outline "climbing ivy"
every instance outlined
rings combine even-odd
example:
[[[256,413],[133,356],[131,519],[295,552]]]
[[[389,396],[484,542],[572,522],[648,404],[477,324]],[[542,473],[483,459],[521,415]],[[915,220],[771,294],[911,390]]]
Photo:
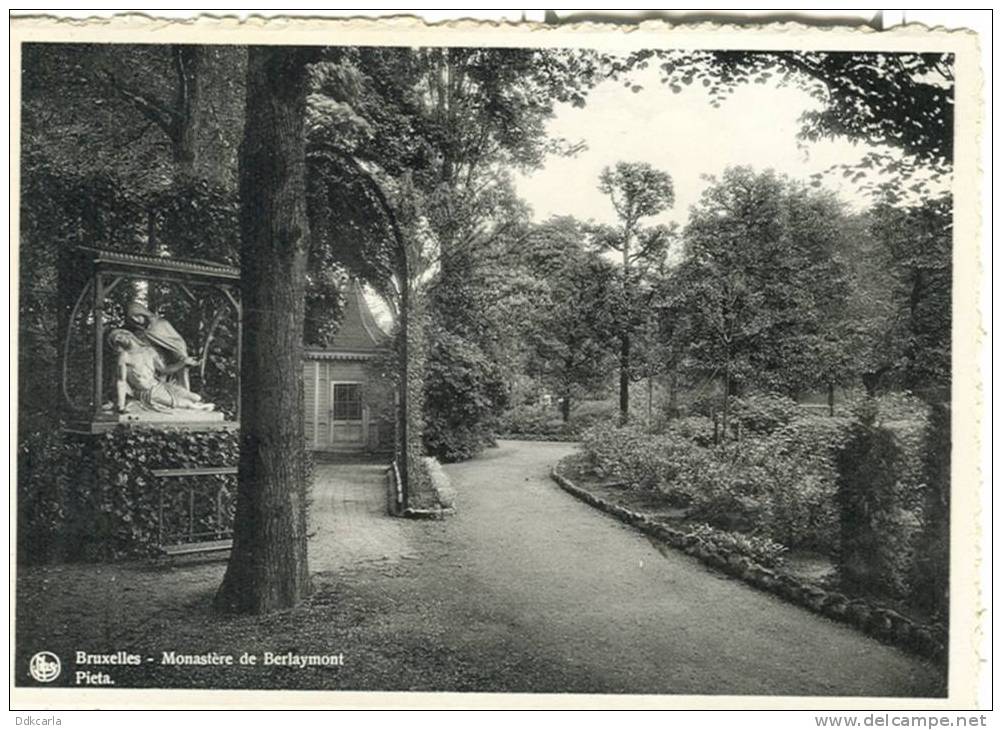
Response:
[[[238,459],[238,433],[234,430],[201,432],[120,426],[111,431],[95,436],[36,432],[22,440],[19,451],[18,512],[18,562],[30,563],[58,560],[98,560],[154,554],[159,540],[158,515],[162,489],[165,497],[167,530],[176,529],[187,514],[181,498],[188,494],[181,484],[166,484],[151,473],[153,469],[219,466],[236,466]],[[226,524],[216,526],[214,509],[197,515],[199,529],[229,528]],[[231,505],[234,476],[205,478],[220,481],[226,502]],[[223,520],[230,518],[229,506]]]

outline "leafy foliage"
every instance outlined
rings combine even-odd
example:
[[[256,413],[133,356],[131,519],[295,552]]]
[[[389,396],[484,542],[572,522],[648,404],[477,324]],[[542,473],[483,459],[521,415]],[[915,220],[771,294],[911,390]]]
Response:
[[[490,358],[474,344],[433,325],[429,330],[430,349],[425,379],[424,396],[427,402],[436,404],[434,408],[425,408],[424,438],[427,452],[445,463],[469,459],[482,448],[492,444],[497,419],[507,402],[503,374],[498,370],[496,361]]]
[[[794,400],[786,396],[765,394],[752,394],[734,400],[732,410],[735,421],[740,425],[742,430],[754,434],[769,434],[791,422],[797,414],[798,406]]]
[[[618,428],[607,423],[596,426],[583,435],[583,449],[599,475],[660,492],[669,504],[687,506],[689,518],[704,521],[717,528],[762,537],[789,547],[807,547],[832,553],[838,546],[837,513],[834,500],[835,486],[834,455],[846,432],[845,420],[794,420],[770,435],[749,438],[722,446],[711,446],[706,436],[706,419],[675,419],[663,434],[650,433],[635,425]]]
[[[535,228],[526,245],[526,265],[540,283],[542,290],[533,303],[533,312],[524,337],[529,349],[525,371],[562,399],[564,421],[570,417],[573,401],[599,389],[604,385],[613,362],[617,328],[616,315],[620,298],[613,267],[598,255],[585,249],[586,231],[574,219],[554,219]]]
[[[838,487],[837,498],[840,513],[841,539],[839,567],[842,578],[847,584],[898,597],[907,595],[915,552],[915,541],[921,525],[921,492],[918,486],[921,476],[922,424],[895,423],[895,428],[879,424],[876,404],[868,402],[862,406],[844,447],[837,454]]]
[[[949,613],[950,539],[950,520],[951,414],[948,405],[940,403],[935,405],[931,412],[925,436],[925,456],[923,466],[923,528],[916,547],[916,558],[911,579],[912,595],[917,604],[945,620]]]
[[[902,209],[884,205],[875,210],[874,234],[888,250],[893,261],[895,319],[884,347],[890,342],[889,352],[898,354],[892,365],[899,383],[909,390],[926,392],[948,391],[950,381],[952,316],[952,198],[944,197],[916,207]]]
[[[729,394],[751,386],[789,393],[813,384],[844,379],[840,353],[844,345],[839,322],[848,294],[845,271],[834,253],[838,245],[840,208],[831,198],[814,194],[770,172],[756,174],[746,168],[730,168],[720,181],[706,190],[699,204],[693,209],[685,235],[685,260],[665,280],[660,298],[663,318],[676,324],[662,330],[671,338],[685,338],[673,348],[685,347],[688,367],[704,374],[721,374]]]
[[[504,167],[529,168],[540,164],[545,153],[561,148],[545,135],[545,123],[560,100],[581,105],[586,90],[599,79],[598,56],[592,52],[478,48],[373,48],[330,49],[314,68],[308,114],[311,160],[329,153],[339,164],[314,167],[342,192],[340,202],[325,195],[334,225],[332,241],[351,241],[333,256],[385,291],[400,293],[405,277],[416,297],[423,297],[436,330],[425,337],[428,381],[424,396],[428,448],[443,459],[465,458],[490,441],[493,423],[504,404],[504,370],[511,367],[516,310],[508,304],[520,294],[506,273],[510,249],[529,215],[516,196]],[[403,223],[406,267],[379,243],[388,239],[386,220],[389,215]],[[365,202],[373,186],[346,187],[334,176],[337,167],[373,182],[390,208]],[[345,248],[377,255],[345,256]],[[468,403],[438,396],[468,396]]]
[[[123,426],[99,436],[83,437],[37,432],[23,434],[19,446],[19,465],[24,477],[18,479],[19,559],[30,563],[54,560],[93,560],[153,554],[158,544],[158,507],[162,485],[152,474],[151,469],[205,466],[236,466],[238,455],[238,435],[232,431],[194,432],[179,430],[131,429]],[[199,526],[205,529],[229,529],[230,524],[216,525],[214,509],[197,516]],[[179,516],[168,510],[168,521]],[[184,504],[176,503],[172,506],[184,509]]]
[[[619,162],[612,168],[605,168],[600,176],[599,190],[608,195],[621,222],[619,227],[598,226],[593,229],[593,244],[600,250],[618,252],[622,257],[621,282],[621,305],[617,308],[619,337],[620,401],[621,420],[629,419],[629,396],[630,382],[638,373],[637,362],[647,366],[638,369],[642,375],[651,376],[655,357],[637,358],[632,353],[640,332],[649,329],[652,321],[650,309],[650,289],[646,285],[646,277],[653,271],[663,269],[667,250],[675,238],[675,229],[662,225],[641,227],[641,219],[657,215],[674,204],[674,189],[671,175],[644,162]]]
[[[694,446],[684,440],[668,439],[648,432],[640,426],[633,424],[617,426],[605,421],[585,431],[582,438],[582,447],[598,476],[625,481],[629,486],[645,489],[662,489],[669,498],[675,497],[680,501],[686,497],[681,491],[669,492],[665,485],[673,485],[687,464]]]
[[[820,104],[820,108],[804,115],[802,134],[807,139],[842,136],[897,148],[929,165],[947,172],[952,166],[953,142],[953,55],[941,53],[895,53],[796,51],[771,52],[729,51],[649,51],[640,52],[623,62],[625,67],[649,63],[653,57],[660,62],[664,81],[674,93],[681,93],[684,87],[697,83],[709,90],[714,104],[720,104],[739,86],[778,80],[781,85],[795,85],[808,91]]]
[[[140,194],[162,189],[180,177],[208,180],[211,184],[234,192],[236,184],[236,153],[242,125],[246,49],[235,46],[191,46],[160,44],[26,44],[23,57],[23,149],[28,156],[44,155],[60,176],[110,175],[121,180],[126,188]]]
[[[774,568],[782,565],[787,548],[769,538],[721,530],[704,523],[694,525],[689,535],[708,547],[724,550],[728,554],[735,553],[746,557],[766,567]]]
[[[672,205],[674,201],[674,190],[671,176],[667,173],[654,168],[647,162],[618,162],[613,168],[603,168],[599,181],[599,190],[609,197],[617,214],[624,226],[623,234],[618,242],[612,240],[611,245],[621,251],[631,243],[632,234],[636,233],[636,226],[640,219],[656,215]],[[630,256],[640,260],[650,257],[639,252]]]

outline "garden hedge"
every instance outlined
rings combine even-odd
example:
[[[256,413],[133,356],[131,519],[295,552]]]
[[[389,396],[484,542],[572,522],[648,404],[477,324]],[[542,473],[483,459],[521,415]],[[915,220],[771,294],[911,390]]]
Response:
[[[18,502],[18,561],[26,564],[62,560],[99,560],[152,555],[158,550],[158,516],[161,482],[151,472],[155,469],[238,465],[239,449],[237,430],[195,431],[121,426],[99,435],[81,435],[59,432],[26,434],[19,447]],[[213,525],[215,515],[200,515],[199,526],[224,529],[230,525]],[[210,478],[228,480],[226,489],[233,490],[234,476]],[[167,515],[176,525],[177,515]]]

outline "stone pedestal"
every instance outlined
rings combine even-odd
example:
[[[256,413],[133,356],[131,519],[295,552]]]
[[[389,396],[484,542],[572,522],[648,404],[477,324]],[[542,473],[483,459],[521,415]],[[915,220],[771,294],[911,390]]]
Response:
[[[88,434],[103,433],[122,425],[144,428],[182,428],[186,430],[199,431],[219,430],[235,428],[239,426],[237,422],[226,420],[225,413],[212,411],[180,410],[169,413],[162,413],[137,409],[121,413],[110,410],[104,410],[89,418],[82,416],[69,419],[65,429],[70,432]]]

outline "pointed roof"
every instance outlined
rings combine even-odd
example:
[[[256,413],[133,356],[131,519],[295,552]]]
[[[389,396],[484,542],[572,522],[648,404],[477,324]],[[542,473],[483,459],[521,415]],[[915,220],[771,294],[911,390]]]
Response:
[[[328,346],[318,349],[310,348],[310,354],[322,357],[322,353],[348,353],[364,355],[371,354],[390,346],[390,338],[378,325],[366,300],[362,284],[354,277],[349,284],[345,296],[343,315],[337,332]]]

